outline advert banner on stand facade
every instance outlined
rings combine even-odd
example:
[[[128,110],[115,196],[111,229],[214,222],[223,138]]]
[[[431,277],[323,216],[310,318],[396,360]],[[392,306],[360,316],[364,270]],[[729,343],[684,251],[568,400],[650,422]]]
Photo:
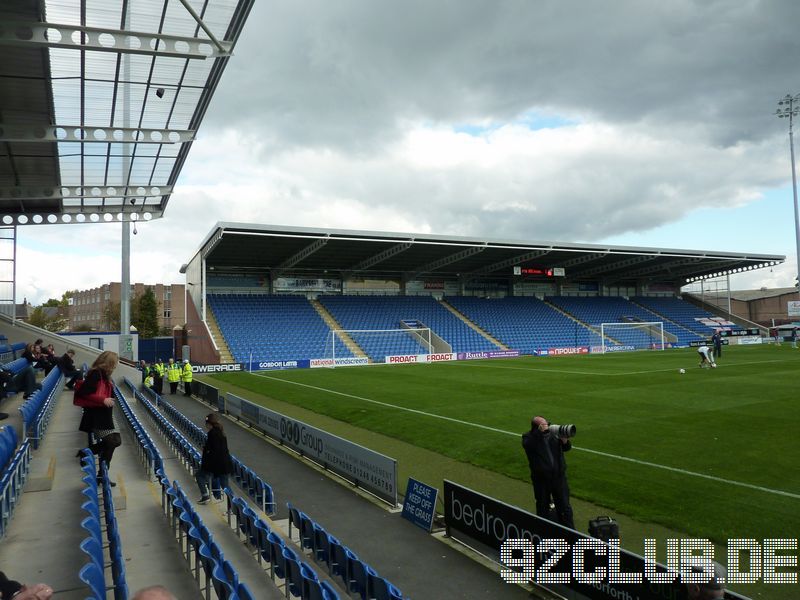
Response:
[[[226,409],[228,413],[249,424],[266,435],[375,495],[395,507],[397,500],[397,469],[396,460],[307,424],[261,406],[232,394],[226,394]]]

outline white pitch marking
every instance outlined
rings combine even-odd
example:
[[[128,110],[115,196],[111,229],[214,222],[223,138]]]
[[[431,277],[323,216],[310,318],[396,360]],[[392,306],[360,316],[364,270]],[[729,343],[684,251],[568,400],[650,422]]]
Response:
[[[449,421],[515,437],[520,437],[520,433],[507,431],[480,424],[410,408],[325,388],[308,384],[292,381],[258,373],[250,373],[260,377],[316,390],[323,392],[355,399],[362,401],[438,419]],[[573,449],[615,459],[669,471],[723,483],[796,499],[800,499],[800,495],[782,490],[772,489],[737,481],[699,473],[632,458],[574,446]]]
[[[473,362],[463,361],[452,361],[447,363],[436,363],[444,365],[494,369],[511,370],[515,370],[561,374],[568,374],[592,376],[624,376],[674,371],[675,367],[637,371],[615,372],[579,371],[555,369],[550,369],[530,367],[520,367],[504,366],[483,362],[479,365],[477,360]],[[789,363],[794,361],[774,359],[776,360],[759,361],[739,362],[731,364],[718,365],[718,367],[732,367],[746,365],[773,363]]]

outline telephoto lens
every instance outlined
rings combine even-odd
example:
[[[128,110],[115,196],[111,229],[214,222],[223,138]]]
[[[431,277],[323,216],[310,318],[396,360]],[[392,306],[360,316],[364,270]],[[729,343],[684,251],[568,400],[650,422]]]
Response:
[[[575,424],[561,425],[551,424],[549,427],[550,432],[554,435],[558,437],[570,438],[575,436],[577,431]]]

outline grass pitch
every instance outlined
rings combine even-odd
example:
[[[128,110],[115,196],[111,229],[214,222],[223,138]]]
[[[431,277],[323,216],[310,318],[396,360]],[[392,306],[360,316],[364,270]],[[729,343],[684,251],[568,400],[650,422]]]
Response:
[[[432,365],[380,366],[216,375],[212,378],[255,392],[251,399],[278,399],[522,481],[529,481],[528,468],[520,439],[533,415],[540,414],[559,424],[574,423],[579,427],[573,450],[567,456],[572,495],[646,523],[658,523],[691,537],[705,537],[721,543],[730,538],[797,538],[800,531],[800,458],[798,394],[800,351],[786,345],[725,347],[717,369],[700,369],[695,349],[568,357],[453,362]],[[503,500],[503,489],[492,495]]]

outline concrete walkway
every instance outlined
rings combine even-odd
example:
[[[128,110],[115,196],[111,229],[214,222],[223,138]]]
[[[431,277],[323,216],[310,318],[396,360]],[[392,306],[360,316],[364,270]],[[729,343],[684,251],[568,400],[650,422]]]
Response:
[[[306,513],[411,599],[444,599],[485,600],[489,598],[532,598],[531,593],[517,586],[506,584],[497,573],[401,518],[399,512],[392,512],[384,505],[355,493],[349,484],[339,481],[291,453],[232,421],[225,421],[230,450],[273,487],[278,505],[277,523],[282,524],[288,520],[287,500]],[[200,426],[211,409],[198,401],[178,395],[163,397]]]

